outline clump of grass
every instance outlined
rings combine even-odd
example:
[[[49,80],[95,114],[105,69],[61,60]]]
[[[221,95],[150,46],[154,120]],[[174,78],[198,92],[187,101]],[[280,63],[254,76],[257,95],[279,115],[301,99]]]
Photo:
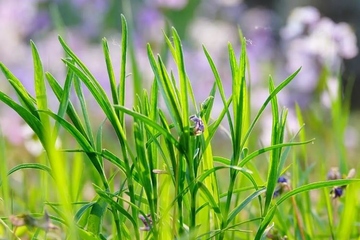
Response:
[[[305,238],[314,236],[313,230],[309,230],[308,224],[313,221],[308,215],[311,210],[307,194],[307,209],[300,207],[298,196],[306,194],[311,190],[346,185],[358,180],[352,179],[342,179],[300,184],[297,178],[292,179],[295,184],[279,195],[279,179],[292,165],[294,174],[299,171],[297,162],[288,163],[290,147],[312,143],[313,139],[307,140],[302,132],[295,134],[289,141],[285,140],[287,109],[280,109],[277,96],[296,76],[300,69],[276,86],[269,76],[269,96],[251,120],[247,71],[246,40],[241,37],[241,53],[238,59],[232,46],[228,45],[229,60],[232,76],[232,94],[226,98],[221,77],[205,45],[203,49],[214,76],[215,81],[207,99],[199,104],[187,73],[181,42],[176,30],[171,28],[171,36],[164,34],[166,47],[175,63],[178,76],[167,69],[162,57],[154,54],[151,45],[147,46],[148,57],[154,76],[150,91],[137,91],[133,109],[125,108],[125,90],[128,43],[128,32],[126,20],[122,17],[122,44],[120,79],[116,80],[106,38],[102,42],[111,90],[111,98],[62,37],[58,37],[67,57],[63,61],[67,68],[67,74],[63,87],[49,72],[45,73],[35,44],[31,42],[34,66],[35,96],[31,96],[17,77],[2,63],[0,68],[17,94],[18,102],[0,91],[0,100],[18,113],[39,139],[46,153],[39,162],[20,165],[9,171],[9,175],[27,169],[40,169],[44,174],[39,187],[47,189],[44,199],[52,199],[44,202],[51,211],[50,219],[61,228],[57,236],[69,239],[260,239],[277,237],[272,228],[281,229],[279,235]],[[91,124],[91,114],[83,92],[85,86],[105,116],[104,124],[109,124],[115,134],[117,151],[108,150],[102,124],[95,133]],[[254,151],[249,139],[256,138],[253,131],[267,106],[271,105],[272,119],[271,145]],[[96,194],[93,200],[87,201],[77,196],[86,182],[81,178],[83,169],[74,162],[68,161],[72,153],[81,161],[89,160],[94,171],[92,184]],[[233,155],[229,158],[213,155],[212,141],[224,120],[228,124]],[[77,146],[72,149],[59,149],[55,147],[55,139],[61,137],[62,129],[69,133]],[[285,204],[293,207],[296,222],[285,230],[287,216],[275,225],[271,222],[282,216]],[[2,171],[2,201],[8,206],[12,202],[6,172]],[[268,154],[267,173],[260,172],[251,162],[262,154]],[[57,98],[59,103],[57,112],[49,110],[46,83]],[[217,118],[210,118],[216,93],[218,93],[223,104],[223,109]],[[1,222],[10,239],[17,234],[12,232],[9,219],[5,218]],[[132,132],[126,132],[125,115],[132,117]],[[70,97],[73,89],[81,109],[76,109]],[[42,233],[39,229],[31,234],[34,239]],[[2,156],[3,169],[7,169],[6,156]],[[159,107],[160,97],[165,103],[165,109]],[[296,140],[299,133],[300,141]]]

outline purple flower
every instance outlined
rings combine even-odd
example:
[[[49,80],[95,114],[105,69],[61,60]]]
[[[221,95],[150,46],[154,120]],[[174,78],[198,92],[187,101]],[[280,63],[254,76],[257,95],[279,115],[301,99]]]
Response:
[[[329,77],[338,76],[343,59],[355,57],[358,51],[356,44],[356,39],[355,35],[347,23],[335,23],[330,19],[326,17],[321,17],[319,12],[313,7],[303,7],[301,8],[296,8],[290,15],[288,19],[287,24],[281,31],[281,37],[285,55],[284,74],[287,75],[291,74],[301,66],[302,70],[297,76],[296,80],[291,83],[288,88],[288,98],[286,104],[291,105],[296,102],[301,102],[313,94],[317,86],[320,75],[324,68],[329,69]]]
[[[280,176],[277,181],[278,184],[273,194],[274,199],[275,198],[279,196],[283,193],[290,190],[289,180],[285,177],[284,176]]]
[[[309,6],[305,7],[299,7],[294,9],[289,16],[287,21],[287,25],[281,30],[281,35],[283,39],[294,39],[292,38],[298,37],[304,34],[310,29],[318,22],[320,18],[320,13],[315,7]]]
[[[173,9],[182,9],[187,5],[188,1],[189,0],[155,0],[155,4],[159,6],[159,7]]]
[[[330,180],[334,180],[341,179],[341,175],[338,168],[336,167],[332,167],[329,171],[327,175],[327,179]]]

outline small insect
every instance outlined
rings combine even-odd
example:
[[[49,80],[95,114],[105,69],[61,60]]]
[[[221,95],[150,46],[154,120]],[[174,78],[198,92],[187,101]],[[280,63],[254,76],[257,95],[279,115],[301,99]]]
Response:
[[[203,122],[200,117],[195,116],[197,115],[191,115],[189,119],[195,124],[192,128],[192,135],[198,136],[202,134],[204,131],[204,126]]]
[[[280,176],[277,181],[277,183],[278,183],[276,188],[275,189],[273,196],[275,198],[279,196],[284,192],[290,190],[289,180],[285,177],[284,176]]]
[[[248,39],[244,37],[246,44],[253,45],[253,43],[251,39]]]
[[[333,188],[330,192],[331,197],[334,199],[338,198],[342,196],[347,185],[343,185],[341,186],[337,186],[333,187]],[[356,172],[354,168],[352,168],[349,172],[347,176],[346,175],[345,179],[350,179],[355,177]],[[337,178],[338,179],[341,177]]]

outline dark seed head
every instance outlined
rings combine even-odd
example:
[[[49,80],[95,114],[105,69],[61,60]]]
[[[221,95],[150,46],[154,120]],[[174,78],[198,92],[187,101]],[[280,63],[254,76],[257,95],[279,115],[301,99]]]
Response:
[[[287,183],[288,180],[284,177],[282,176],[280,177],[279,177],[277,182],[280,183]]]
[[[335,187],[331,190],[330,194],[331,194],[333,199],[341,197],[343,195],[344,189],[343,187]]]

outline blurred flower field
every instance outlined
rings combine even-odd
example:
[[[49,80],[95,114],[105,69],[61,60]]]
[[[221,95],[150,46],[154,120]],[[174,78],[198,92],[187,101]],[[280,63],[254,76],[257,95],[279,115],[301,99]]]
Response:
[[[244,1],[157,0],[149,1],[58,1],[36,0],[19,4],[11,0],[1,0],[0,5],[0,67],[2,72],[0,94],[0,239],[360,239],[360,185],[358,181],[359,123],[359,114],[351,104],[356,75],[345,74],[345,62],[358,57],[358,43],[355,27],[346,22],[336,22],[312,6],[293,7],[286,13],[263,7],[252,7]]]

